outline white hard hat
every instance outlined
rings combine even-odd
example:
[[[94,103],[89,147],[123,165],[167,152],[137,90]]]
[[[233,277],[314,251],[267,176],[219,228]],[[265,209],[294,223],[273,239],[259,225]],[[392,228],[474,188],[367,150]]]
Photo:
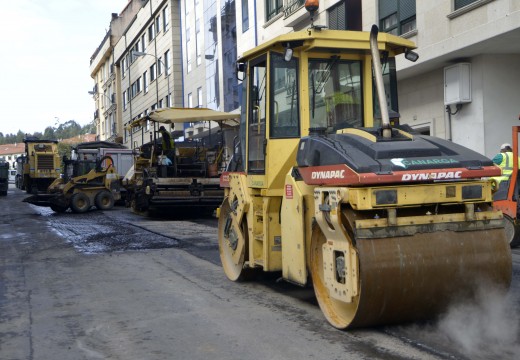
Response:
[[[507,148],[511,148],[511,145],[509,143],[505,143],[501,145],[500,149],[503,150]]]

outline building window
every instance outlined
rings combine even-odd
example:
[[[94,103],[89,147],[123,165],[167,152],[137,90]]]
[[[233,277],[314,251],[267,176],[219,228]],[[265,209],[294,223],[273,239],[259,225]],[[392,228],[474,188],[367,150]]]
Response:
[[[191,43],[190,30],[188,27],[186,30],[186,53],[187,71],[188,73],[191,72],[192,68],[192,58],[191,53],[192,55]]]
[[[476,2],[480,0],[454,0],[454,10],[457,10],[461,8]]]
[[[347,2],[340,2],[336,5],[328,9],[328,15],[329,21],[328,28],[334,30],[349,30],[362,31],[362,19],[361,0],[351,0]]]
[[[142,51],[140,49],[140,41],[136,42],[132,49],[132,51],[138,52]],[[132,63],[136,60],[137,56],[130,56],[130,62]]]
[[[166,32],[168,28],[169,22],[169,18],[168,7],[165,7],[162,12],[163,16],[163,31]]]
[[[200,65],[202,56],[201,57],[202,51],[202,33],[200,27],[200,21],[198,18],[196,21],[196,30],[195,28],[196,34],[196,40],[195,38],[196,44],[196,59],[197,65]]]
[[[200,108],[201,108],[203,104],[202,103],[202,87],[199,87],[197,90],[197,105],[198,103],[197,107]]]
[[[157,60],[157,73],[159,77],[162,73],[162,69],[163,71],[162,67],[163,61],[161,57],[160,56]]]
[[[141,93],[141,77],[139,77],[133,84],[132,82],[131,91],[131,98],[134,98],[140,91]]]
[[[124,91],[123,94],[123,109],[125,110],[127,109],[128,99],[128,95],[127,91]]]
[[[149,82],[147,74],[147,72],[146,70],[143,74],[142,79],[143,77],[144,92],[147,93],[149,89]]]
[[[145,41],[145,35],[142,35],[141,38],[141,48],[142,50],[140,51],[145,52],[146,48]]]
[[[188,95],[188,108],[192,108],[193,106],[193,95],[194,94],[190,93]]]
[[[188,18],[188,14],[189,16],[191,10],[193,6],[193,0],[189,0],[185,1],[185,10],[186,18]]]
[[[172,105],[171,93],[170,92],[166,98],[166,101],[167,107],[171,107]]]
[[[163,101],[164,100],[160,99],[158,105],[159,108],[162,108],[163,106]]]
[[[399,0],[395,1],[379,0],[379,11],[380,27],[382,32],[390,33],[396,35],[401,35],[416,29],[416,0]]]
[[[249,28],[249,20],[248,16],[249,12],[248,7],[248,0],[242,0],[241,5],[242,3],[242,32],[244,32],[248,30]]]
[[[149,69],[150,75],[150,82],[151,82],[155,80],[157,75],[156,72],[156,65],[155,63],[151,65]]]
[[[169,75],[170,73],[171,67],[170,50],[169,50],[164,53],[165,71],[166,75]]]
[[[126,57],[124,57],[121,62],[121,67],[122,77],[124,78],[126,76],[127,66],[127,62]]]
[[[265,5],[266,11],[266,19],[267,21],[271,19],[279,13],[283,12],[283,0],[266,0],[266,7]]]
[[[155,28],[157,35],[161,30],[161,18],[159,14],[155,20],[155,26],[156,24]]]
[[[155,37],[155,24],[151,24],[148,29],[148,42],[150,43]]]

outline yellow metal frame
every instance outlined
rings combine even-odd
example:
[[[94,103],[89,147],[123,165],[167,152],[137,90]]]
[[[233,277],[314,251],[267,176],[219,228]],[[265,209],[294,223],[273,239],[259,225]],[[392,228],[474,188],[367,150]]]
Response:
[[[264,271],[282,270],[284,278],[302,285],[307,282],[307,265],[314,212],[313,187],[295,181],[289,172],[296,163],[297,148],[301,138],[269,138],[271,114],[270,107],[275,105],[271,103],[271,52],[283,54],[287,43],[299,43],[293,50],[293,57],[299,59],[298,79],[299,85],[298,91],[300,124],[300,136],[308,136],[310,125],[308,63],[309,59],[328,59],[333,54],[339,56],[341,60],[359,60],[362,65],[363,118],[365,126],[373,126],[373,98],[372,66],[368,33],[351,31],[322,30],[318,31],[310,29],[303,31],[282,35],[245,53],[238,61],[251,63],[266,55],[266,101],[267,105],[265,131],[267,142],[265,161],[265,174],[231,174],[229,180],[229,188],[225,191],[228,201],[238,200],[238,207],[232,216],[234,221],[235,232],[240,232],[242,219],[246,218],[248,234],[241,234],[242,240],[248,239],[248,267],[262,267]],[[412,42],[392,35],[380,34],[378,47],[393,56],[415,47]],[[246,106],[242,110],[249,118],[251,102],[250,86],[252,67],[247,66],[247,78]],[[246,125],[246,139],[244,161],[247,173],[249,144],[249,127]],[[285,185],[291,185],[294,192],[292,199],[286,198]],[[355,279],[347,285],[349,294],[356,294]],[[348,246],[345,250],[349,259],[356,258]],[[281,246],[277,243],[278,239],[286,239]]]

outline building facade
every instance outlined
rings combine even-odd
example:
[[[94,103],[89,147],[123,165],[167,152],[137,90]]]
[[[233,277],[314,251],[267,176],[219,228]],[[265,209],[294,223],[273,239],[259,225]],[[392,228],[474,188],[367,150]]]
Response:
[[[411,126],[420,132],[451,140],[491,157],[497,152],[500,144],[511,140],[511,126],[516,124],[520,110],[517,105],[520,68],[516,65],[520,59],[520,2],[515,0],[441,0],[432,2],[412,0],[321,0],[317,11],[310,15],[304,8],[305,0],[219,0],[147,1],[131,0],[140,3],[142,7],[114,47],[115,83],[117,107],[115,120],[121,122],[121,127],[137,116],[158,107],[165,106],[206,107],[223,111],[238,111],[241,97],[239,83],[236,78],[235,61],[244,52],[281,34],[306,29],[313,24],[333,29],[370,31],[372,24],[377,24],[380,30],[410,39],[416,43],[419,60],[413,64],[400,56],[397,61],[399,88],[396,110],[400,115],[400,122]],[[166,52],[171,44],[172,55],[171,101],[167,99],[166,83],[162,77],[152,85],[150,74],[158,71],[151,66],[161,67],[160,62],[155,60],[170,61]],[[170,9],[170,30],[176,28],[178,34],[164,37],[168,30],[150,30],[151,24],[159,22],[165,7]],[[194,135],[203,130],[202,125],[195,123],[187,127],[186,135]],[[134,59],[130,56],[132,49],[153,54]],[[98,136],[107,130],[100,124]],[[127,144],[130,133],[124,136]],[[106,113],[110,124],[110,112]],[[152,38],[153,47],[148,46]]]
[[[24,155],[25,153],[25,144],[23,143],[7,144],[0,145],[0,159],[9,163],[9,170],[16,170],[16,159]]]
[[[117,142],[122,142],[124,131],[121,120],[120,103],[120,94],[118,91],[118,80],[114,49],[126,29],[133,20],[138,12],[146,2],[140,1],[130,1],[120,14],[112,13],[109,29],[98,47],[90,59],[90,74],[94,81],[94,85],[92,90],[87,92],[93,97],[95,104],[95,108],[93,117],[96,125],[97,140]]]

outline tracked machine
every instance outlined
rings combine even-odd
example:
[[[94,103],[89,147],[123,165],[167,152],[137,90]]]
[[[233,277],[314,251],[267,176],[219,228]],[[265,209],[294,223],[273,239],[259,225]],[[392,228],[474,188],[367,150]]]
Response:
[[[413,55],[414,43],[389,34],[379,34],[375,25],[371,32],[339,31],[315,28],[282,35],[247,52],[238,60],[237,67],[243,78],[243,94],[240,140],[230,170],[221,176],[221,184],[225,189],[225,198],[219,210],[219,249],[224,273],[233,281],[249,278],[255,271],[280,272],[286,281],[304,286],[311,282],[321,310],[332,325],[341,329],[403,322],[431,318],[460,296],[470,296],[481,283],[490,283],[506,289],[510,284],[512,268],[509,244],[505,237],[502,213],[492,208],[491,182],[480,178],[498,175],[500,171],[489,159],[473,151],[443,139],[415,134],[408,128],[390,120],[390,115],[398,111],[395,56],[404,53]]]

